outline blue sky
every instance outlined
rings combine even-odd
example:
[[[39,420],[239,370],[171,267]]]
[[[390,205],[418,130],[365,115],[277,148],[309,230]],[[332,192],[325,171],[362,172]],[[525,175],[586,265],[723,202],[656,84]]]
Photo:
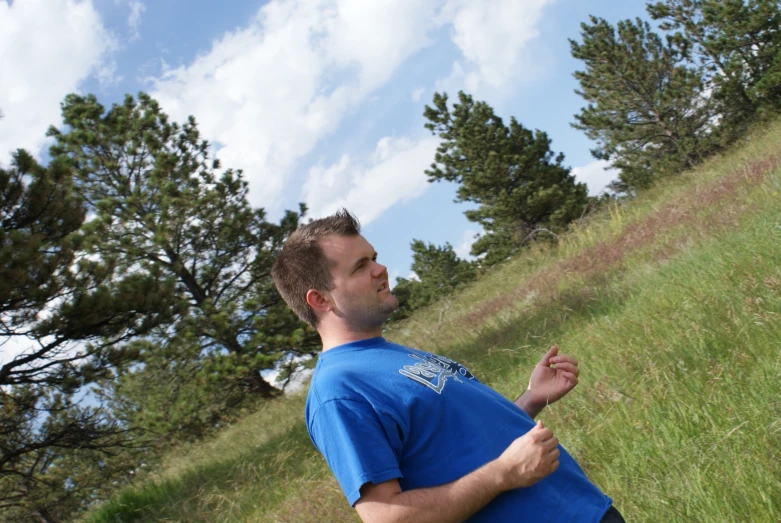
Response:
[[[0,88],[0,163],[7,164],[9,151],[22,146],[44,158],[46,127],[60,124],[59,103],[68,92],[94,92],[105,106],[141,90],[151,93],[177,122],[193,114],[225,167],[242,168],[250,184],[251,204],[265,207],[273,220],[305,200],[313,217],[325,215],[342,205],[356,213],[392,277],[410,275],[410,242],[415,238],[438,244],[449,242],[464,256],[478,228],[462,215],[468,204],[454,204],[455,185],[427,183],[424,171],[432,161],[437,142],[423,126],[423,109],[437,90],[455,96],[459,89],[491,104],[504,119],[514,116],[525,126],[546,131],[581,181],[588,183],[591,193],[599,192],[612,177],[588,152],[595,145],[569,125],[582,105],[572,73],[582,66],[570,57],[567,38],[579,38],[579,24],[591,14],[613,21],[645,15],[645,2],[610,0],[294,0],[218,2],[170,0],[0,0],[0,62],[3,66]]]

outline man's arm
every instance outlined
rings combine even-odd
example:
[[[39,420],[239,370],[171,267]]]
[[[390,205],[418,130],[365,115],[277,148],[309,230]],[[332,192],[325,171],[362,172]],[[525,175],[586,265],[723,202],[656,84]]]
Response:
[[[474,514],[500,494],[508,490],[530,486],[556,470],[559,464],[558,439],[539,421],[537,426],[511,444],[500,457],[455,481],[440,486],[402,491],[396,479],[375,485],[370,483],[362,486],[360,499],[354,505],[362,520],[367,523],[413,522],[418,523],[434,522],[439,523],[460,522]]]
[[[580,371],[577,360],[570,356],[558,353],[558,347],[554,345],[543,357],[536,366],[530,378],[527,390],[513,402],[532,418],[536,417],[546,406],[558,400],[565,395],[577,385]]]
[[[513,402],[533,419],[545,408],[546,404],[536,404],[527,390]]]

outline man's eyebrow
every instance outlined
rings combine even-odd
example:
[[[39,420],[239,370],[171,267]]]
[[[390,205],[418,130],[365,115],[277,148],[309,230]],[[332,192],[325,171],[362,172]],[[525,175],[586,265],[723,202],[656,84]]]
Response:
[[[353,272],[362,264],[366,261],[372,259],[378,255],[375,251],[373,255],[371,258],[367,256],[365,256],[361,258],[353,265],[351,273],[352,272]]]

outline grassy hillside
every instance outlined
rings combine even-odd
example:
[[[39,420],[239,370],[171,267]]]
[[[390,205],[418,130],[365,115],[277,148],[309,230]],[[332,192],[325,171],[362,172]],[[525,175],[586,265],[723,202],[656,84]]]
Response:
[[[576,227],[553,249],[536,249],[516,259],[452,299],[449,307],[441,304],[420,313],[387,333],[389,339],[459,359],[485,382],[512,398],[524,390],[532,366],[553,342],[580,360],[582,372],[579,388],[540,416],[588,472],[589,477],[611,497],[629,521],[781,521],[781,124],[775,125],[701,168],[668,181],[626,205],[614,207]],[[208,442],[176,451],[156,474],[92,513],[87,522],[139,521],[240,522],[350,521],[356,518],[308,438],[303,420],[303,396],[272,402]]]

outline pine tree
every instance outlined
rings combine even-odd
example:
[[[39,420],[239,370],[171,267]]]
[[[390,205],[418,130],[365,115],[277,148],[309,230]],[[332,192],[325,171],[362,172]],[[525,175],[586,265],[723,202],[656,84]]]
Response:
[[[451,293],[476,278],[476,264],[459,258],[449,243],[441,247],[431,244],[427,244],[420,240],[413,240],[411,244],[413,255],[413,261],[411,268],[418,279],[398,278],[396,285],[393,290],[394,295],[399,299],[399,306],[392,319],[399,320],[408,317],[413,311],[423,307]]]
[[[491,264],[507,259],[539,234],[561,230],[571,221],[580,216],[588,200],[585,184],[575,182],[574,176],[562,164],[564,157],[550,150],[550,140],[544,132],[527,130],[513,117],[507,126],[486,102],[475,102],[472,97],[460,91],[459,102],[449,108],[447,95],[435,93],[432,107],[425,107],[426,128],[442,139],[431,168],[426,171],[430,182],[445,180],[458,183],[457,202],[474,202],[480,207],[464,212],[468,219],[481,225],[485,234],[473,244],[471,254],[484,257],[482,263]]]
[[[781,4],[776,0],[664,0],[648,6],[648,12],[654,20],[660,20],[662,30],[674,32],[671,40],[686,57],[702,65],[707,86],[711,89],[723,123],[722,128],[726,134],[726,139],[731,139],[743,132],[745,125],[756,115],[767,111],[776,112],[781,108]]]
[[[33,516],[39,520],[58,520],[64,506],[79,506],[78,493],[85,486],[57,467],[65,458],[90,453],[100,457],[132,444],[126,429],[101,408],[80,406],[74,395],[96,380],[110,375],[116,366],[137,361],[137,354],[126,343],[128,339],[145,334],[175,314],[167,297],[171,290],[151,275],[132,275],[116,286],[106,276],[112,272],[111,265],[79,255],[83,237],[80,231],[86,215],[86,206],[74,191],[73,174],[67,163],[55,160],[47,167],[41,166],[24,150],[15,153],[10,170],[0,169],[0,335],[5,357],[0,369],[0,509],[9,520],[21,521]],[[15,345],[15,355],[4,352]]]
[[[700,70],[686,65],[685,58],[671,42],[666,42],[640,19],[620,21],[616,28],[603,19],[591,17],[591,24],[582,23],[582,43],[570,40],[572,56],[584,62],[585,71],[575,72],[581,88],[577,91],[589,104],[575,117],[577,121],[573,126],[586,132],[587,136],[599,144],[591,153],[597,158],[609,161],[621,171],[619,182],[613,185],[614,189],[626,192],[649,186],[655,178],[695,165],[709,150],[713,111],[705,91]]]
[[[278,391],[259,374],[289,354],[310,354],[318,349],[318,337],[290,312],[274,288],[269,272],[275,255],[288,235],[296,228],[306,208],[302,204],[299,212],[288,211],[278,224],[267,222],[264,210],[251,208],[247,200],[248,186],[240,171],[220,170],[219,161],[209,159],[208,143],[201,139],[194,118],[181,125],[171,122],[154,100],[142,92],[136,100],[130,96],[106,112],[93,96],[68,95],[62,106],[66,132],[51,128],[49,134],[57,140],[51,151],[54,157],[71,165],[78,181],[77,188],[95,215],[85,226],[85,248],[93,256],[110,261],[115,268],[110,278],[120,281],[132,274],[155,276],[161,284],[173,289],[169,296],[180,312],[169,324],[155,332],[148,348],[191,339],[190,355],[198,360],[198,375],[256,396],[273,397]]]

